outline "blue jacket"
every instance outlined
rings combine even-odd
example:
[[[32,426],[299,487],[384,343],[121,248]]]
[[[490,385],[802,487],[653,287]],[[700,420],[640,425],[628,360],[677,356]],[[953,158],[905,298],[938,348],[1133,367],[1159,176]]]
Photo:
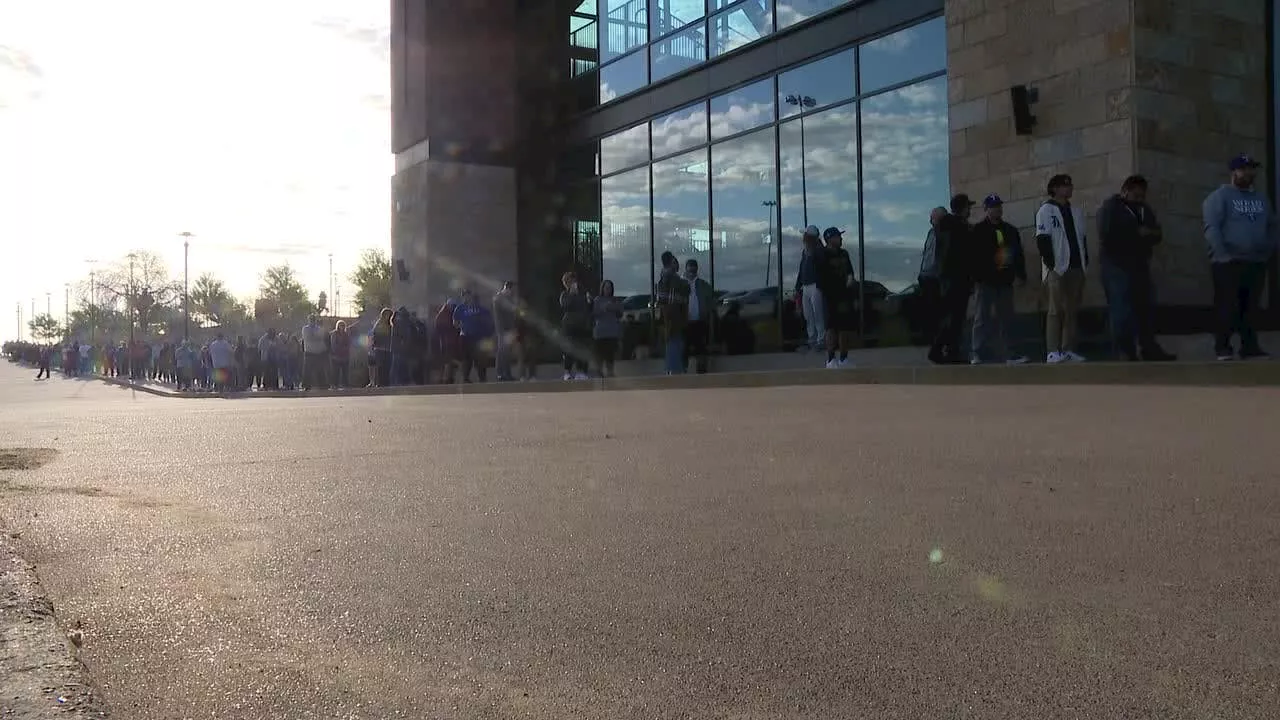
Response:
[[[461,335],[469,339],[480,339],[492,336],[494,330],[492,316],[487,309],[478,305],[469,305],[463,304],[454,309],[453,320]]]

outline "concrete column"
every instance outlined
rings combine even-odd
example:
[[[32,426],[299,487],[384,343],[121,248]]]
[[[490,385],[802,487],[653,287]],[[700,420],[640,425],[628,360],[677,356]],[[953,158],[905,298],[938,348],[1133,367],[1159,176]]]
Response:
[[[392,183],[392,213],[393,304],[423,310],[466,286],[487,297],[500,282],[514,277],[516,269],[516,204],[515,159],[517,91],[517,27],[514,1],[508,0],[470,0],[455,3],[415,2],[410,11],[395,15],[403,20],[405,100],[405,118],[396,125],[406,146],[396,155],[396,173]]]

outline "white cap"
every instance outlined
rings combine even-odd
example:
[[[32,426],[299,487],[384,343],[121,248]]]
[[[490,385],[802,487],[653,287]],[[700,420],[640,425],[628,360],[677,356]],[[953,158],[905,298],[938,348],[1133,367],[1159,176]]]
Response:
[[[820,237],[821,233],[820,229],[815,225],[810,225],[805,229],[804,234],[805,236]]]

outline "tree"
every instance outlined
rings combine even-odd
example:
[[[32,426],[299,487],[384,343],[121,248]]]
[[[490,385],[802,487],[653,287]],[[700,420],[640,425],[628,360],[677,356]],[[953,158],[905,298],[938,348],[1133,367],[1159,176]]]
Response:
[[[64,330],[62,326],[55,317],[47,313],[41,313],[32,318],[28,323],[28,327],[31,333],[33,338],[45,342],[50,342],[64,336]]]
[[[173,307],[180,302],[182,294],[182,284],[173,278],[163,260],[152,252],[139,250],[117,260],[97,274],[96,289],[102,303],[124,307],[136,321],[144,337],[154,329],[153,318],[158,316],[161,308]]]
[[[281,319],[290,321],[299,319],[314,311],[314,306],[308,298],[306,290],[298,279],[294,270],[288,263],[268,267],[262,275],[259,293],[260,302],[255,304],[255,314],[262,320]]]
[[[385,251],[375,248],[362,250],[358,265],[348,278],[356,286],[355,301],[358,314],[362,315],[371,310],[375,311],[391,305],[392,270],[391,263]]]
[[[191,312],[198,325],[225,325],[230,315],[234,315],[239,304],[222,281],[211,273],[207,272],[200,275],[190,288],[190,298]]]

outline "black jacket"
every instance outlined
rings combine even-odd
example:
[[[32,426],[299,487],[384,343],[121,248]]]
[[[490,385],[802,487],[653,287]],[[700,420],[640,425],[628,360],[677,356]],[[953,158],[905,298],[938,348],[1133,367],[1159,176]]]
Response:
[[[970,227],[964,219],[951,213],[941,219],[936,230],[936,247],[935,251],[939,266],[939,274],[941,279],[948,282],[973,283],[975,259]]]
[[[972,227],[970,234],[974,256],[973,277],[976,282],[1000,286],[1011,286],[1015,280],[1025,281],[1027,277],[1025,257],[1019,232],[1016,227],[1007,222],[993,223],[985,219]],[[1003,234],[1003,246],[1000,241]]]
[[[1149,262],[1155,245],[1160,242],[1159,224],[1155,214],[1145,203],[1133,205],[1126,203],[1118,194],[1105,200],[1097,214],[1098,233],[1102,258],[1118,266],[1127,268],[1144,265]],[[1145,237],[1139,234],[1139,227],[1148,227],[1156,232]]]

